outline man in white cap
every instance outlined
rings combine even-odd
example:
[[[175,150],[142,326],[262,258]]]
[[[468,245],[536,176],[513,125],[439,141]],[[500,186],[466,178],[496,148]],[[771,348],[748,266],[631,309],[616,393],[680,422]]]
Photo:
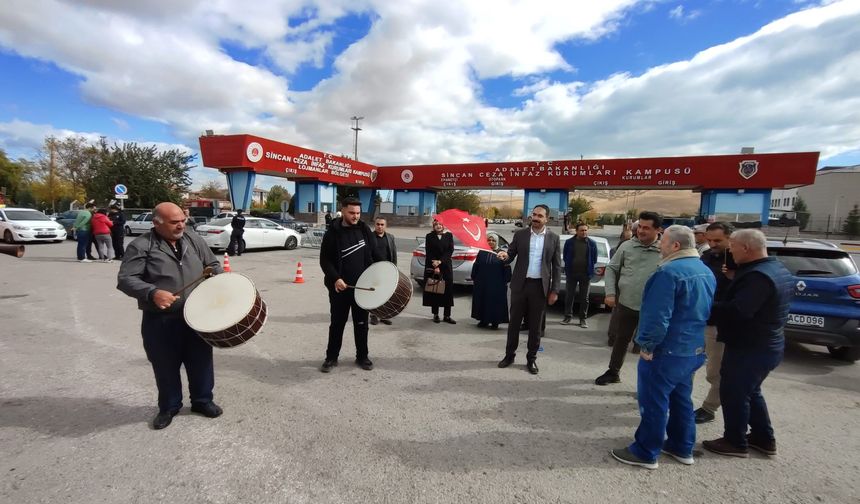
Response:
[[[693,227],[694,234],[695,238],[696,248],[700,256],[710,248],[706,236],[706,231],[709,224],[700,224]]]

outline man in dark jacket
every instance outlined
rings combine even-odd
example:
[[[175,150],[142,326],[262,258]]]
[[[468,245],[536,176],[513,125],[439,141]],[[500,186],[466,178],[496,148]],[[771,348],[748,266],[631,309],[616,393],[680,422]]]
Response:
[[[108,216],[112,223],[111,232],[111,237],[114,250],[114,257],[117,259],[122,259],[124,252],[124,231],[126,219],[123,213],[118,205],[111,205]]]
[[[388,261],[397,264],[397,250],[395,242],[395,237],[387,231],[387,222],[385,218],[381,217],[377,217],[374,222],[374,245],[376,249],[376,254],[384,261]],[[376,325],[381,322],[386,325],[392,325],[391,319],[380,319],[374,315],[370,315],[370,325]]]
[[[737,267],[729,250],[729,238],[732,232],[732,228],[729,224],[721,222],[715,222],[707,226],[705,232],[708,239],[709,249],[702,253],[701,258],[704,263],[714,274],[717,284],[714,300],[716,302],[723,301],[731,279]],[[725,345],[717,339],[717,329],[713,317],[708,320],[708,324],[705,329],[705,348],[707,357],[706,370],[706,378],[710,386],[707,395],[700,408],[695,411],[695,419],[698,424],[709,422],[715,420],[715,415],[720,406],[719,390],[720,386],[720,369]]]
[[[184,283],[202,276],[205,267],[212,267],[215,273],[222,272],[220,264],[203,239],[194,233],[185,233],[185,216],[180,208],[172,203],[161,203],[153,210],[153,228],[132,241],[128,247],[118,274],[118,289],[136,299],[142,312],[142,332],[144,349],[154,371],[158,393],[159,414],[153,420],[153,429],[163,429],[169,425],[182,406],[182,385],[180,369],[184,363],[188,379],[192,411],[213,418],[221,415],[222,409],[213,402],[214,372],[212,348],[189,327],[183,317],[184,298],[173,294],[184,287]],[[191,286],[182,296],[186,296],[197,286]]]
[[[567,240],[564,245],[563,257],[566,280],[565,307],[565,316],[561,323],[567,325],[572,322],[574,299],[579,303],[579,324],[583,329],[588,327],[586,320],[588,311],[589,301],[590,280],[593,275],[598,253],[596,243],[588,237],[588,225],[584,223],[577,223],[575,230],[575,237]],[[578,289],[578,296],[574,296]]]
[[[338,364],[338,359],[342,344],[343,332],[351,310],[352,315],[356,350],[356,363],[365,370],[373,370],[373,364],[368,356],[368,312],[357,305],[352,288],[366,268],[376,261],[383,258],[376,253],[375,238],[369,226],[360,220],[361,206],[359,199],[349,197],[342,200],[342,217],[333,219],[331,228],[324,235],[320,252],[320,265],[324,275],[324,284],[329,289],[330,311],[331,318],[326,356],[320,370],[326,374]]]
[[[242,209],[238,209],[236,215],[232,218],[231,225],[232,229],[230,241],[227,250],[228,255],[232,256],[234,253],[240,257],[244,251],[245,245],[243,240],[244,228],[247,219],[244,217]]]
[[[704,448],[717,454],[744,458],[748,457],[748,448],[753,448],[767,455],[776,455],[776,443],[766,403],[761,391],[761,385],[768,375],[782,360],[784,348],[784,327],[787,320],[794,284],[792,276],[779,260],[768,256],[765,235],[757,229],[744,229],[732,233],[730,241],[731,251],[738,268],[723,300],[714,304],[712,314],[718,328],[718,339],[726,344],[721,367],[720,398],[723,410],[724,428],[723,438],[702,442]]]

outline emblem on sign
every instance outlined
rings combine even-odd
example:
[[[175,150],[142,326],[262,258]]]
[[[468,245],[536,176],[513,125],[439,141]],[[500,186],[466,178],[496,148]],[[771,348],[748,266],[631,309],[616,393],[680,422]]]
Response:
[[[374,168],[374,169],[371,170],[370,174],[370,178],[371,182],[375,182],[378,176],[378,170]]]
[[[758,161],[752,160],[744,160],[739,163],[739,172],[742,177],[747,180],[753,177],[757,173],[759,164]]]
[[[802,281],[798,281],[796,285],[796,289],[801,292],[802,292],[805,290],[806,286],[805,282],[801,280]]]
[[[414,175],[412,171],[408,169],[404,169],[401,173],[401,180],[405,183],[410,183],[414,180]]]
[[[252,142],[247,146],[246,150],[246,154],[249,160],[253,162],[257,162],[261,160],[263,156],[263,148],[260,143],[256,142]]]

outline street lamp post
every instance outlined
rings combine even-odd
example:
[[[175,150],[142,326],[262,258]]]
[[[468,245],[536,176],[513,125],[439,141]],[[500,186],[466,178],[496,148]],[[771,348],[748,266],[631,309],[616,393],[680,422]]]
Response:
[[[354,140],[354,155],[353,159],[357,161],[358,159],[357,153],[358,151],[358,133],[362,128],[359,127],[359,121],[364,119],[364,116],[354,116],[350,118],[354,122],[354,126],[351,129],[355,131]]]

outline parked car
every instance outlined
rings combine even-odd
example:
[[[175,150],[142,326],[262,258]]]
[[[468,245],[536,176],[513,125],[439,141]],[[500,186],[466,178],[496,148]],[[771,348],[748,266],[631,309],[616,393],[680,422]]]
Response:
[[[471,271],[480,249],[466,246],[454,235],[454,251],[452,255],[453,277],[454,284],[459,285],[473,285],[473,281],[471,277]],[[418,247],[413,251],[413,255],[410,267],[410,273],[412,277],[419,285],[423,287],[425,282],[425,266],[426,250],[423,240]],[[509,243],[504,237],[497,235],[500,248],[507,249]]]
[[[854,362],[860,359],[860,275],[851,256],[831,243],[817,240],[788,240],[784,241],[768,241],[768,253],[781,261],[795,278],[794,296],[791,302],[790,313],[785,332],[787,340],[816,345],[826,346],[831,355],[839,359]]]
[[[146,212],[136,216],[132,219],[126,221],[125,230],[125,235],[130,236],[144,233],[150,230],[153,226],[152,218],[153,216],[152,212]]]
[[[61,242],[66,239],[67,234],[65,228],[40,211],[31,209],[9,207],[11,208],[0,208],[0,234],[5,242],[10,244],[18,242],[39,241],[48,241]]]
[[[76,234],[72,229],[73,226],[79,212],[84,210],[72,210],[65,212],[61,213],[56,216],[55,221],[63,226],[67,234],[68,239],[75,240],[76,238]]]
[[[300,233],[307,233],[309,226],[307,223],[296,220],[295,218],[287,214],[275,213],[263,215],[263,218],[270,220],[283,226],[294,230]]]
[[[605,286],[604,279],[605,269],[610,260],[610,246],[607,238],[593,236],[589,236],[596,244],[598,255],[594,274],[591,279],[589,293],[589,302],[593,305],[603,305],[605,297]],[[562,272],[560,288],[559,298],[563,300],[567,293],[566,288],[566,277]],[[562,252],[566,241],[575,237],[575,235],[560,235],[560,245]]]
[[[267,219],[252,217],[246,217],[243,238],[246,250],[254,249],[279,247],[290,250],[298,247],[301,243],[301,238],[298,232],[284,227]],[[199,235],[203,237],[208,246],[215,251],[225,250],[229,246],[230,238],[232,231],[231,218],[219,218],[198,226],[196,230]]]

